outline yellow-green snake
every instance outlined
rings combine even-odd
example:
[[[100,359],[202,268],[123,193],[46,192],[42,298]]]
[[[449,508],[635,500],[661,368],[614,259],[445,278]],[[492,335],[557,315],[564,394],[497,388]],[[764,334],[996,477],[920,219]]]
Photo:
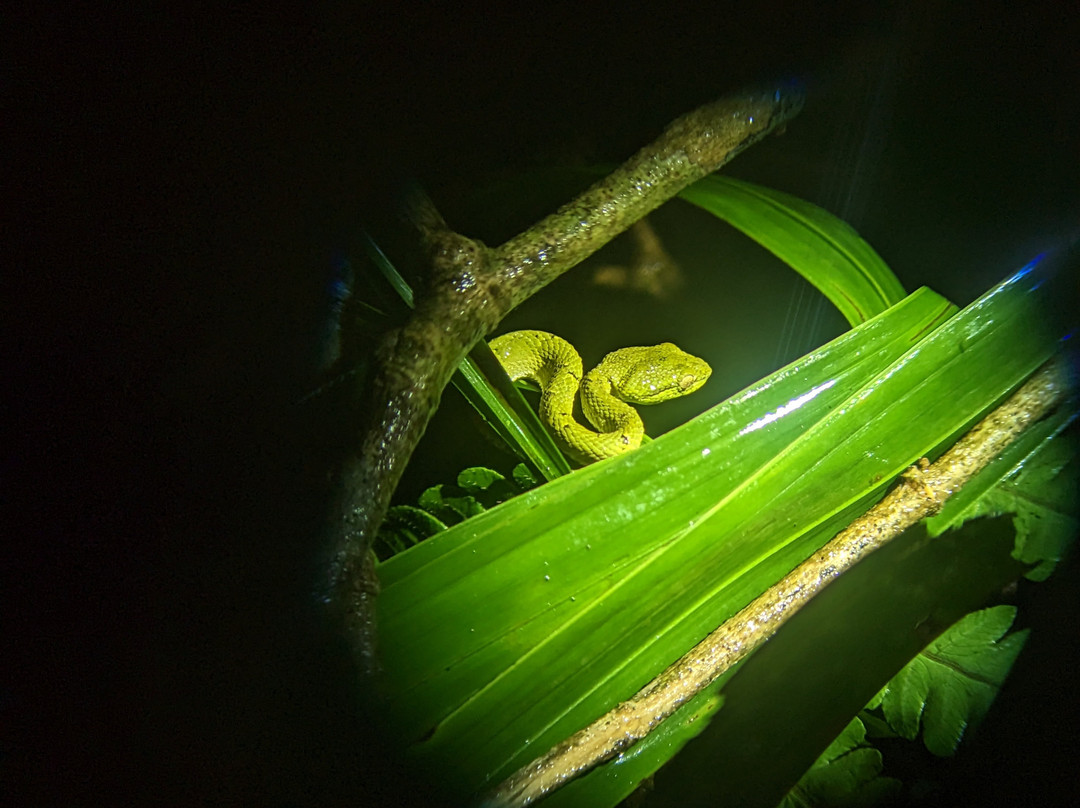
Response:
[[[507,333],[492,340],[489,345],[512,380],[528,379],[541,389],[540,417],[552,431],[561,447],[577,462],[589,463],[624,453],[640,446],[645,428],[638,413],[630,404],[654,404],[692,393],[701,387],[711,374],[711,367],[703,360],[686,353],[670,342],[647,347],[628,347],[610,353],[592,370],[583,376],[582,360],[574,348],[560,337],[543,331],[526,330]],[[573,414],[575,398],[580,391],[581,410],[597,431],[589,429],[576,421]]]

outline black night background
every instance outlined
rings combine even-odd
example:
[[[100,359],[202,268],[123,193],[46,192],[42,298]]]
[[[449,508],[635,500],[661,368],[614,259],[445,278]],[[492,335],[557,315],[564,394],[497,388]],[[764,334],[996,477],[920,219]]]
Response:
[[[389,250],[408,239],[395,211],[403,183],[413,179],[427,190],[451,225],[486,240],[505,237],[565,200],[555,194],[527,200],[503,222],[478,214],[473,192],[531,170],[618,162],[653,138],[672,118],[730,91],[779,77],[804,81],[809,101],[786,132],[746,151],[725,171],[805,198],[852,222],[911,290],[926,284],[962,306],[1043,250],[1065,247],[1080,236],[1080,83],[1076,60],[1080,16],[1065,3],[993,4],[925,0],[917,3],[757,4],[640,8],[620,4],[454,8],[441,4],[155,5],[133,12],[62,5],[6,9],[4,50],[6,395],[3,683],[0,687],[0,788],[6,804],[361,805],[435,804],[362,714],[347,657],[315,594],[325,556],[326,470],[334,455],[306,398],[321,382],[332,286],[344,262],[360,260],[362,227]],[[1033,634],[988,720],[954,760],[917,762],[902,776],[929,784],[910,805],[1049,803],[1073,780],[1080,600],[1075,557],[1044,584],[1021,590],[1021,618]],[[795,275],[733,262],[730,276],[704,279],[661,319],[727,323],[725,396],[837,334],[844,323],[820,307],[800,333],[782,335]],[[413,495],[464,465],[453,452],[484,444],[449,393],[402,486]],[[569,280],[552,286],[547,306],[565,310],[569,330],[603,297]],[[631,321],[598,323],[612,334],[638,323]],[[1059,305],[1075,319],[1076,294]]]

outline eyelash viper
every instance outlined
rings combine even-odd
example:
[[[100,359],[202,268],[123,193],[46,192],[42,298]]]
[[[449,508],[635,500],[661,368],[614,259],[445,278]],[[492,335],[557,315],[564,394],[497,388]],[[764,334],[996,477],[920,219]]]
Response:
[[[490,341],[489,345],[512,380],[528,379],[541,389],[540,418],[552,431],[561,447],[574,460],[586,464],[624,453],[640,446],[644,433],[642,419],[631,404],[654,404],[692,393],[701,387],[711,374],[711,367],[703,360],[683,351],[671,343],[645,347],[628,347],[610,353],[593,369],[583,376],[583,363],[577,351],[564,339],[543,331],[526,330],[507,333]],[[573,414],[575,397],[580,393],[581,410],[595,430],[578,423]]]

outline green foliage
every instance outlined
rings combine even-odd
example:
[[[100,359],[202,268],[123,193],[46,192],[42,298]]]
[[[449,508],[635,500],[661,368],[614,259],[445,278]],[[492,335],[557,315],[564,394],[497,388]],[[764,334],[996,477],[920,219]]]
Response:
[[[947,301],[925,290],[634,453],[583,469],[442,532],[380,565],[384,686],[403,736],[416,742],[413,752],[466,794],[481,790],[636,691],[701,637],[782,576],[882,494],[891,480],[921,456],[932,455],[1041,364],[1055,346],[1038,325],[1042,279],[1031,273],[1012,278],[957,315]],[[611,786],[593,805],[609,805],[625,787],[607,766],[585,777]]]
[[[399,505],[390,508],[380,528],[373,548],[379,560],[384,560],[426,539],[447,527],[445,523],[423,508],[407,505]]]
[[[393,508],[379,572],[385,694],[411,751],[461,797],[474,796],[629,695],[798,563],[881,496],[893,478],[922,456],[933,456],[1030,374],[1055,348],[1038,315],[1045,279],[1022,271],[961,312],[926,288],[906,298],[891,271],[849,226],[814,206],[777,192],[714,176],[687,190],[683,197],[717,214],[788,262],[861,326],[629,455],[566,475],[568,466],[483,344],[477,347],[456,383],[500,436],[552,484],[500,504],[511,482],[488,470],[466,470],[454,486],[436,486],[422,495],[419,508]],[[923,652],[879,696],[880,715],[863,713],[879,735],[894,731],[913,738],[921,725],[931,751],[953,749],[967,723],[980,719],[1023,642],[1022,632],[999,640],[1013,620],[992,616],[962,621]],[[702,730],[722,703],[721,678],[630,751],[548,797],[551,805],[613,806]],[[979,511],[942,513],[942,528],[996,508],[1028,509],[1016,551],[1029,561],[1051,563],[1061,552],[1060,532],[1038,528],[1066,511],[1035,492],[1075,480],[1075,461],[1060,462],[1051,477],[1033,476],[1004,503],[987,493],[1011,474],[1017,483],[1037,466],[1032,444],[1017,458],[980,479]],[[854,804],[892,791],[896,782],[880,777],[881,755],[866,745],[864,725],[856,719],[826,751],[789,796],[790,804]],[[1068,424],[1042,428],[1046,443]],[[519,465],[513,476],[519,483],[532,472]]]
[[[904,298],[904,289],[880,256],[846,223],[819,207],[785,193],[713,173],[681,193],[680,197],[722,218],[773,253],[805,278],[833,303],[853,326],[868,320]]]
[[[990,465],[946,505],[942,512],[927,522],[932,535],[938,535],[973,518],[1013,514],[1017,540],[1013,556],[1022,562],[1034,565],[1027,578],[1038,581],[1046,579],[1080,530],[1075,494],[1080,483],[1080,465],[1077,461],[1076,442],[1055,439],[1076,421],[1077,410],[1074,402],[1034,427]]]
[[[1027,638],[1027,629],[1006,635],[1015,618],[1016,610],[1013,606],[1001,605],[967,615],[929,645],[888,683],[868,705],[868,710],[879,707],[890,728],[902,737],[911,740],[917,737],[921,724],[925,746],[935,755],[946,756],[953,754],[966,729],[978,724],[990,707]]]
[[[544,479],[550,481],[570,472],[569,463],[533,410],[526,402],[516,386],[512,383],[486,343],[481,341],[473,349],[453,377],[454,384],[501,440],[524,461],[536,468]]]
[[[1016,558],[1022,562],[1039,564],[1026,576],[1040,582],[1048,577],[1080,531],[1080,522],[1077,518],[1075,493],[1080,483],[1075,454],[1066,466],[1055,469],[1051,463],[1019,471],[1014,479],[997,487],[983,504],[987,515],[1015,513],[1014,522],[1017,532]],[[1073,451],[1076,445],[1059,440],[1054,447],[1054,453],[1060,455]]]
[[[418,506],[400,505],[390,508],[373,547],[381,562],[453,525],[483,512],[537,485],[537,480],[525,465],[520,464],[514,468],[510,480],[496,471],[482,467],[469,467],[458,475],[456,486],[439,484],[427,489],[419,496]]]
[[[882,757],[866,737],[916,739],[921,726],[926,749],[941,757],[953,754],[967,729],[976,727],[989,709],[1026,640],[1027,630],[1006,634],[1017,613],[1012,606],[997,606],[966,615],[933,641],[895,675],[823,753],[781,803],[781,808],[824,805],[830,806],[871,805],[895,793],[900,786],[898,779],[879,777],[883,767]]]
[[[878,804],[885,799],[895,795],[900,789],[900,780],[881,776],[883,764],[881,753],[866,740],[866,727],[857,716],[827,748],[780,804],[780,808],[809,808],[813,806],[869,806]]]

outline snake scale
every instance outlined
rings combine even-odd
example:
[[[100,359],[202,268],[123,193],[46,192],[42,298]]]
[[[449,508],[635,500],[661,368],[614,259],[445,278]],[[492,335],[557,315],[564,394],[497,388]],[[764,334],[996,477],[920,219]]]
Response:
[[[543,331],[526,330],[507,333],[491,340],[490,346],[512,381],[527,379],[541,389],[540,417],[569,456],[580,463],[590,463],[627,452],[640,446],[644,433],[642,419],[631,404],[655,404],[689,394],[700,388],[710,376],[711,368],[705,361],[683,351],[671,343],[645,347],[628,347],[611,352],[592,370],[583,375],[583,363],[577,351],[564,339]],[[574,417],[574,400],[580,394],[582,412],[595,429],[580,424]]]

